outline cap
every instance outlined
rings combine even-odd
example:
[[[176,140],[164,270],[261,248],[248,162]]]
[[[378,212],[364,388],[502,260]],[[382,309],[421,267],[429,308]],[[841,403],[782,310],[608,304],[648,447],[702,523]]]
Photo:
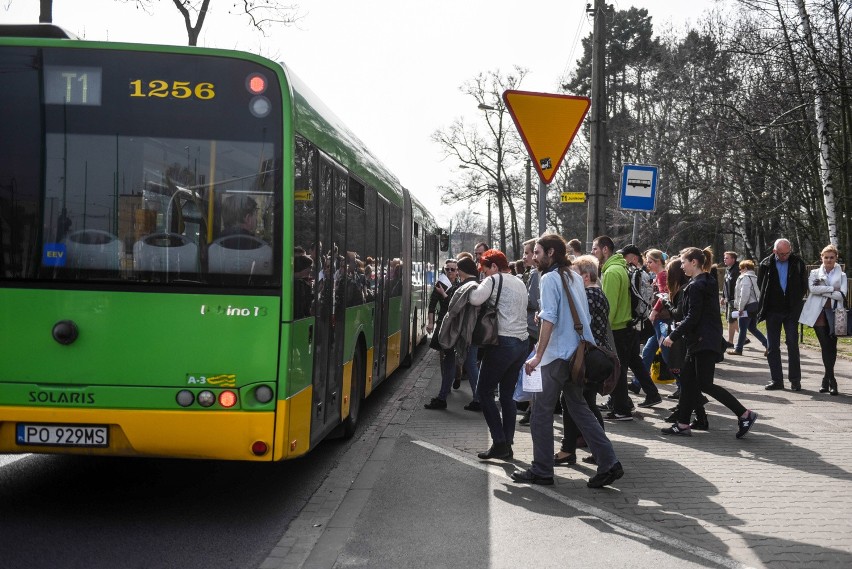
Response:
[[[641,258],[642,254],[641,251],[637,246],[633,244],[629,244],[616,252],[623,254],[624,255],[629,254],[634,254]]]
[[[475,262],[469,258],[463,257],[457,261],[457,265],[459,270],[469,275],[475,275],[478,273]]]

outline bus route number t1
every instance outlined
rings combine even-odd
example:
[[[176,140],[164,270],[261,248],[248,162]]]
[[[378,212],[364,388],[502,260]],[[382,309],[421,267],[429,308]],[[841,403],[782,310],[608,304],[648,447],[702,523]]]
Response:
[[[45,91],[45,104],[52,104],[96,106],[101,105],[101,69],[89,67],[46,66],[44,71]]]

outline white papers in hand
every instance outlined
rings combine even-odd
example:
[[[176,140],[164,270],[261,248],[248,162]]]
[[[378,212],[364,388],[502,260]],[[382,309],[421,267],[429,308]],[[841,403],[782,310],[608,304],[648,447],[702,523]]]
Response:
[[[540,365],[530,374],[524,373],[523,380],[523,390],[527,392],[542,392],[542,382],[541,373],[540,371],[541,367]]]

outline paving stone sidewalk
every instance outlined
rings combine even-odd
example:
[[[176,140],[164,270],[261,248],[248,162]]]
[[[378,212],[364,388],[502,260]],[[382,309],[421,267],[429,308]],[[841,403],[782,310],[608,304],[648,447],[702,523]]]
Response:
[[[752,567],[792,568],[805,567],[852,567],[852,397],[842,392],[852,392],[852,362],[838,360],[836,371],[841,395],[818,394],[823,370],[820,352],[802,349],[803,391],[764,391],[770,373],[762,350],[747,346],[742,356],[728,356],[717,368],[716,381],[734,394],[745,406],[760,413],[752,432],[739,441],[734,437],[738,425],[733,414],[713,400],[707,407],[711,430],[687,437],[668,437],[659,433],[675,402],[668,400],[654,408],[640,410],[632,422],[607,423],[606,428],[627,474],[611,490],[589,491],[584,484],[594,472],[587,464],[557,468],[556,491],[662,533],[725,556]],[[466,383],[451,394],[447,411],[427,411],[421,406],[437,393],[441,377],[430,369],[429,381],[419,381],[408,397],[419,399],[402,430],[406,435],[472,456],[489,446],[488,432],[481,414],[462,410],[471,398]],[[514,449],[516,465],[523,468],[531,461],[532,451],[528,427],[518,427]],[[435,352],[429,351],[421,367],[437,369],[438,361]],[[561,437],[561,416],[556,415],[555,434]],[[674,386],[660,386],[664,395],[672,392]]]

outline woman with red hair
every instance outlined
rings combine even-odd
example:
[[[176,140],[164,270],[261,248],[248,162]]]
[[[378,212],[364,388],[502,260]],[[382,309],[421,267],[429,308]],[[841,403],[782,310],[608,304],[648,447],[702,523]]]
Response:
[[[496,307],[498,318],[498,344],[485,346],[477,387],[483,414],[490,431],[493,443],[489,450],[478,454],[479,459],[510,459],[513,455],[512,447],[516,420],[516,403],[513,398],[514,390],[522,366],[528,354],[527,307],[528,293],[523,281],[511,275],[509,264],[505,255],[498,250],[490,249],[482,254],[479,261],[480,271],[484,276],[477,289],[471,292],[469,299],[470,304],[478,306],[489,302]],[[494,400],[495,390],[499,385],[500,410]]]

